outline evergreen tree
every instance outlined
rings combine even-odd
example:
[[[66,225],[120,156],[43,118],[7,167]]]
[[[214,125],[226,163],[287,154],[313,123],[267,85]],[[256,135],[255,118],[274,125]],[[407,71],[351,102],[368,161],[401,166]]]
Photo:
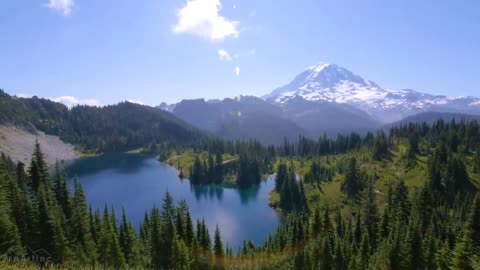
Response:
[[[360,179],[358,170],[357,165],[357,161],[355,158],[351,158],[349,161],[348,167],[345,176],[341,189],[348,197],[356,197],[358,193],[360,190]]]
[[[369,245],[375,248],[376,246],[376,239],[378,234],[378,230],[379,216],[374,190],[373,184],[370,180],[362,194],[361,207],[361,211],[362,225],[368,234],[370,242]]]
[[[141,259],[139,242],[134,228],[131,223],[127,220],[125,208],[122,208],[122,219],[119,231],[119,240],[121,248],[123,252],[126,263],[130,269],[136,267],[143,265]]]
[[[19,188],[22,190],[25,190],[27,185],[27,177],[25,171],[25,164],[21,162],[18,162],[16,168],[17,183]]]
[[[69,192],[67,186],[66,180],[66,176],[65,174],[60,172],[59,168],[59,164],[57,163],[55,167],[56,174],[55,175],[55,183],[53,189],[57,201],[60,206],[61,206],[65,216],[67,220],[71,218],[72,214],[72,207],[71,205]],[[76,178],[74,183],[78,184],[78,180]],[[75,192],[77,188],[75,186]]]
[[[220,231],[217,225],[215,232],[214,239],[214,251],[215,265],[218,267],[223,267],[225,258],[225,255],[223,245],[221,238]]]
[[[473,172],[477,174],[479,174],[480,172],[480,148],[479,146],[475,152],[475,153],[473,161]]]
[[[94,266],[96,262],[95,244],[92,237],[90,227],[90,218],[89,213],[87,209],[87,204],[83,189],[76,178],[74,181],[74,189],[75,187],[74,195],[72,200],[71,229],[71,233],[75,242],[78,244],[78,248],[75,251],[77,257],[81,262],[83,264]]]
[[[20,235],[16,223],[10,218],[9,211],[6,196],[2,189],[0,191],[0,255],[14,256],[18,256],[22,255],[22,249]]]
[[[381,129],[380,131],[378,131],[376,136],[373,148],[373,152],[372,154],[374,159],[380,160],[381,159],[389,154],[389,145],[388,140],[385,134]]]

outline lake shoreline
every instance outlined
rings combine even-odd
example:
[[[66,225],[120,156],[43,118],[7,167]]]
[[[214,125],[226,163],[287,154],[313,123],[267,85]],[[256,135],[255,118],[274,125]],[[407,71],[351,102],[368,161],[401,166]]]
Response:
[[[154,205],[160,206],[167,190],[177,203],[182,200],[186,201],[191,212],[193,221],[198,220],[205,220],[210,232],[214,231],[218,224],[226,243],[235,248],[239,248],[245,240],[250,240],[258,245],[262,245],[270,235],[276,232],[284,217],[282,213],[268,205],[269,193],[274,187],[273,178],[270,176],[262,180],[260,184],[250,188],[242,189],[235,185],[227,184],[193,185],[188,181],[180,180],[176,168],[168,164],[160,162],[154,155],[139,153],[123,153],[119,154],[106,154],[80,158],[68,165],[66,169],[70,185],[72,185],[75,175],[84,188],[88,204],[94,209],[103,209],[105,204],[115,209],[117,215],[121,216],[121,210],[124,206],[128,216],[132,221],[134,226],[138,229],[143,220],[145,211],[149,211]]]

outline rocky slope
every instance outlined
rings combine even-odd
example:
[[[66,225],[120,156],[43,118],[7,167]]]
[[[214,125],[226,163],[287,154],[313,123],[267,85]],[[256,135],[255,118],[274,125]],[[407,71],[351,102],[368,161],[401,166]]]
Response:
[[[13,160],[22,162],[26,164],[30,162],[31,157],[36,140],[38,140],[46,159],[47,163],[51,166],[57,162],[62,162],[75,159],[81,156],[75,150],[73,145],[63,142],[57,136],[47,135],[43,132],[31,129],[27,129],[23,127],[18,127],[11,125],[0,125],[0,152],[12,158]]]

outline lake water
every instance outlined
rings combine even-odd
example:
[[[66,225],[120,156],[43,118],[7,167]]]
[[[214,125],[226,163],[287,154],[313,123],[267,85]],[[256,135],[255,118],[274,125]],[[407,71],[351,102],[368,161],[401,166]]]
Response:
[[[85,191],[88,201],[93,208],[103,209],[105,202],[109,207],[113,206],[117,212],[117,217],[120,217],[122,205],[126,208],[127,215],[136,227],[143,221],[145,211],[155,205],[159,207],[166,191],[170,192],[175,201],[183,200],[187,201],[193,220],[204,218],[206,222],[212,237],[217,223],[220,228],[224,244],[237,248],[242,245],[244,240],[250,240],[258,245],[263,243],[267,238],[269,234],[273,234],[282,220],[277,212],[268,206],[269,192],[273,189],[274,183],[273,178],[269,178],[258,186],[247,189],[240,189],[218,185],[194,186],[187,180],[180,180],[174,168],[157,161],[154,157],[140,154],[115,154],[84,158],[75,161],[66,168],[69,177],[77,176]]]

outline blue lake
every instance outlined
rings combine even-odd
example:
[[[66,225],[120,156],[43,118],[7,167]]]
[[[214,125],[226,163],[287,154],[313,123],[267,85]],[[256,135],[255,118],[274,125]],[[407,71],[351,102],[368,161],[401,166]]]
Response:
[[[71,180],[75,175],[83,185],[88,201],[93,208],[103,209],[105,204],[116,209],[118,218],[121,213],[121,208],[125,206],[128,217],[137,227],[143,221],[145,210],[149,210],[153,205],[160,206],[165,193],[169,191],[175,201],[184,200],[188,203],[192,217],[196,219],[205,219],[212,237],[216,224],[220,227],[223,241],[230,246],[236,248],[242,245],[244,240],[250,240],[257,244],[262,244],[267,238],[269,234],[273,234],[281,221],[281,216],[274,210],[268,206],[269,192],[274,188],[274,181],[271,177],[259,185],[248,189],[241,189],[219,185],[194,186],[187,180],[180,180],[175,169],[159,162],[154,157],[140,154],[113,154],[79,159],[65,168]]]

